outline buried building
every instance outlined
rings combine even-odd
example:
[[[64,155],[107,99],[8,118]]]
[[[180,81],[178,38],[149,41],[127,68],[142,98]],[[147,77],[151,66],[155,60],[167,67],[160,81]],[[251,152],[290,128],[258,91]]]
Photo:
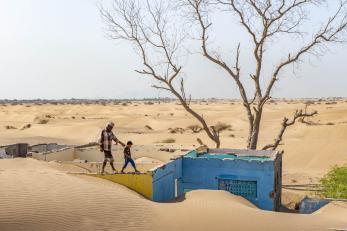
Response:
[[[26,143],[18,143],[16,144],[12,144],[4,146],[0,146],[0,158],[11,158],[22,157],[26,157],[27,155],[28,144]]]
[[[247,199],[260,208],[266,210],[279,210],[281,203],[282,169],[282,154],[276,151],[239,150],[233,149],[209,149],[208,152],[198,154],[195,150],[172,160],[171,161],[144,174],[121,174],[98,176],[124,185],[138,192],[144,196],[156,202],[166,202],[174,199],[189,191],[199,189],[224,190],[243,197]]]

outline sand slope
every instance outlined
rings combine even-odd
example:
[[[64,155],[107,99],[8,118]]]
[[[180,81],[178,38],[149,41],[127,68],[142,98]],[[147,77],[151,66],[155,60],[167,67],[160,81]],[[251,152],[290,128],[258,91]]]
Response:
[[[167,211],[164,215],[163,223],[170,224],[168,230],[189,230],[186,228],[190,226],[190,230],[284,230],[292,231],[297,230],[309,231],[320,230],[331,230],[333,228],[347,228],[347,203],[332,203],[317,213],[308,215],[279,213],[260,210],[241,197],[235,196],[227,192],[221,191],[214,191],[200,190],[191,192],[186,195],[186,200],[181,203],[173,204],[165,204],[166,210]],[[175,220],[171,219],[175,216]]]
[[[278,213],[260,210],[246,200],[242,198],[223,191],[198,190],[188,193],[182,202],[172,203],[154,203],[144,198],[132,191],[122,186],[108,181],[86,176],[76,176],[65,173],[63,169],[57,170],[54,163],[50,163],[29,159],[13,159],[9,160],[0,160],[0,231],[25,230],[127,230],[222,230],[327,230],[331,228],[347,228],[347,203],[333,203],[311,215],[305,215]]]
[[[63,172],[55,170],[49,167],[48,163],[44,163],[30,159],[15,159],[13,160],[0,160],[0,230],[3,231],[7,230],[11,231],[16,230],[49,230],[151,230],[154,224],[153,219],[155,216],[151,202],[122,186],[90,177],[79,177],[67,174]]]

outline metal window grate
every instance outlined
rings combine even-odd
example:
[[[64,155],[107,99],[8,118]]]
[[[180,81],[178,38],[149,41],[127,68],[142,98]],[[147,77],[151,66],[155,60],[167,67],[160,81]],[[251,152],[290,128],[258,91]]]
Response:
[[[256,198],[257,196],[257,181],[236,180],[227,179],[219,179],[219,189],[228,191],[236,195],[242,196],[248,198]]]

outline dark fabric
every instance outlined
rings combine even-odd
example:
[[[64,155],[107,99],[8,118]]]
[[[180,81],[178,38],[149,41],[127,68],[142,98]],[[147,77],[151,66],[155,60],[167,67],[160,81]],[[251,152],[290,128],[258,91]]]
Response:
[[[124,149],[124,158],[131,158],[131,151],[130,147],[126,146]]]
[[[100,139],[99,141],[100,147],[102,150],[111,151],[112,141],[117,141],[117,139],[113,132],[112,131],[108,131],[105,129],[103,129],[101,133]]]
[[[135,163],[133,159],[131,158],[125,158],[125,163],[123,167],[124,170],[130,162],[130,164],[131,164],[134,169],[136,169]]]
[[[113,158],[111,151],[104,150],[104,154],[105,158]]]

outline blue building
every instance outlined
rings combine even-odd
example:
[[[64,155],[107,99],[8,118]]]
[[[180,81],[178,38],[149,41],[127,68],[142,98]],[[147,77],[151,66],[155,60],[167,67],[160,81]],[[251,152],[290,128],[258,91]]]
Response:
[[[198,154],[195,150],[175,159],[164,165],[152,171],[152,200],[159,202],[166,202],[182,195],[186,192],[197,189],[225,190],[237,195],[244,197],[260,208],[266,210],[278,210],[281,204],[282,168],[282,154],[276,151],[241,150],[233,149],[210,149],[206,153]]]

